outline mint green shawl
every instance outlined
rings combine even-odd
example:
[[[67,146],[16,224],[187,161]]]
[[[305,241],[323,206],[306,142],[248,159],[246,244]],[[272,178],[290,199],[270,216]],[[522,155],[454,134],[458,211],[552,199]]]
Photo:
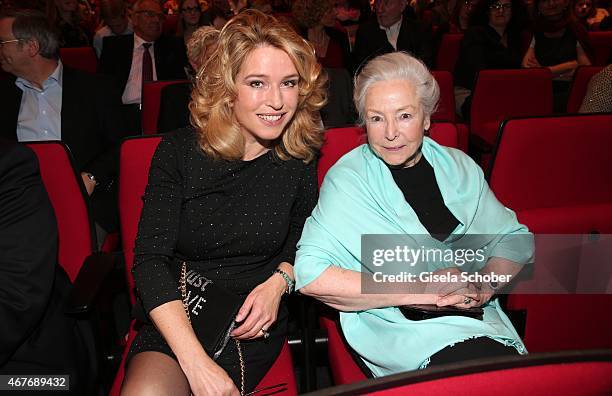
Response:
[[[336,265],[349,270],[374,272],[374,268],[361,267],[361,234],[396,234],[419,235],[419,247],[427,232],[395,183],[387,165],[365,144],[353,150],[340,159],[328,172],[321,188],[319,202],[306,222],[298,247],[295,264],[296,290],[314,281],[329,265]],[[426,367],[432,355],[446,347],[471,338],[487,336],[508,346],[514,346],[521,355],[527,352],[517,333],[496,300],[491,300],[484,308],[483,321],[462,317],[444,317],[421,321],[409,321],[394,307],[382,308],[356,312],[340,312],[341,325],[347,341],[377,377]],[[514,212],[499,203],[485,181],[481,169],[466,155],[458,150],[441,146],[425,136],[422,148],[423,155],[432,166],[445,204],[460,223],[447,240],[441,242],[431,237],[425,238],[430,247],[439,247],[441,243],[449,244],[463,234],[485,234],[491,236],[486,240],[479,238],[483,246],[470,246],[475,249],[484,247],[489,257],[499,257],[523,264],[531,262],[533,254],[533,240],[526,227],[518,223]]]

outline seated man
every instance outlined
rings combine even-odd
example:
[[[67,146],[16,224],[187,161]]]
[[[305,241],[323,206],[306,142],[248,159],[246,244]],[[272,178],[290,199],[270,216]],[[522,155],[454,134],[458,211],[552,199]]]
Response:
[[[151,81],[181,79],[187,78],[183,67],[187,66],[187,60],[185,46],[183,40],[177,37],[162,36],[163,13],[160,3],[154,0],[138,0],[133,4],[132,21],[134,34],[130,35],[108,37],[104,39],[103,48],[99,66],[99,72],[112,76],[119,87],[123,92],[122,98],[124,113],[129,130],[133,133],[141,132],[141,104],[142,86],[144,82]]]
[[[108,36],[125,35],[133,33],[131,22],[127,15],[127,10],[124,0],[102,0],[100,3],[100,11],[104,26],[97,30],[93,39],[93,44],[97,57],[100,57],[102,50],[103,39]]]
[[[434,48],[433,35],[431,29],[419,21],[406,17],[405,10],[407,6],[407,2],[403,0],[376,0],[376,17],[360,25],[357,31],[353,53],[355,65],[359,70],[365,61],[379,55],[395,51],[405,51],[422,60],[430,69],[433,65],[434,57]]]
[[[91,198],[94,219],[99,226],[98,233],[114,231],[117,227],[116,182],[118,167],[118,146],[125,129],[120,109],[119,93],[107,79],[63,66],[58,57],[58,40],[46,17],[37,11],[27,10],[10,12],[0,15],[0,63],[3,70],[14,75],[16,79],[0,80],[0,126],[0,137],[20,142],[31,141],[60,140],[68,145],[75,160],[76,170],[80,173],[86,189]]]
[[[0,329],[0,375],[69,375],[70,394],[76,395],[91,394],[86,388],[91,382],[87,351],[75,320],[66,316],[63,312],[64,302],[71,286],[67,276],[57,263],[57,227],[54,212],[42,182],[35,155],[27,147],[0,139],[0,282],[3,286],[0,301],[0,315],[2,322]]]

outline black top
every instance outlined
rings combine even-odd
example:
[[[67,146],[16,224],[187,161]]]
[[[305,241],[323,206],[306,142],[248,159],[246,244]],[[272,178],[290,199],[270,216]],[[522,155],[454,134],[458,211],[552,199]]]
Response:
[[[414,166],[406,168],[398,168],[390,167],[391,172],[395,182],[402,192],[405,198],[408,203],[416,213],[420,221],[430,234],[435,238],[441,241],[445,240],[457,226],[459,222],[449,210],[446,206],[436,180],[433,168],[422,155],[421,158]]]
[[[146,312],[169,301],[181,299],[178,289],[179,263],[171,258],[188,261],[188,267],[197,266],[198,272],[234,292],[244,296],[269,277],[281,261],[293,263],[298,240],[306,218],[310,215],[317,201],[317,180],[315,163],[305,164],[300,160],[279,160],[271,151],[251,161],[211,160],[197,146],[195,131],[190,128],[167,134],[160,143],[152,161],[135,248],[134,279]]]
[[[477,74],[480,70],[489,69],[509,69],[520,68],[522,58],[520,37],[509,37],[507,47],[501,43],[501,37],[492,27],[488,26],[475,26],[470,28],[465,32],[461,42],[460,50],[454,73],[456,85],[472,90],[474,87]]]
[[[577,60],[577,48],[578,40],[573,31],[569,28],[565,28],[565,31],[561,37],[556,37],[552,38],[545,36],[545,34],[541,32],[534,33],[535,46],[534,49],[537,61],[543,66],[553,66],[565,62]]]

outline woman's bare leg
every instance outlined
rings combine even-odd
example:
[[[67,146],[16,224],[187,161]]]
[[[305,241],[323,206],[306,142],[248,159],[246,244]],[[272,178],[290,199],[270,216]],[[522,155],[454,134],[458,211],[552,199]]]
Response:
[[[177,361],[164,353],[152,352],[141,352],[132,357],[126,370],[126,374],[122,385],[121,392],[121,396],[160,396],[165,395],[190,396],[190,389],[188,381]]]

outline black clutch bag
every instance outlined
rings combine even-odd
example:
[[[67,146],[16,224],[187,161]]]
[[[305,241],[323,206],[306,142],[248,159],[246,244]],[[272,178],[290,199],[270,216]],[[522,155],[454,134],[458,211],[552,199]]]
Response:
[[[484,310],[480,307],[475,307],[467,309],[464,309],[451,306],[439,307],[432,304],[422,304],[420,305],[410,305],[400,306],[399,309],[406,318],[410,320],[417,321],[436,318],[444,316],[464,316],[479,320],[482,320]]]
[[[209,356],[216,360],[227,344],[230,338],[230,334],[236,325],[235,318],[243,302],[241,297],[227,290],[195,271],[187,269],[187,264],[183,261],[179,283],[184,309],[198,339]],[[239,353],[241,347],[238,345]]]

